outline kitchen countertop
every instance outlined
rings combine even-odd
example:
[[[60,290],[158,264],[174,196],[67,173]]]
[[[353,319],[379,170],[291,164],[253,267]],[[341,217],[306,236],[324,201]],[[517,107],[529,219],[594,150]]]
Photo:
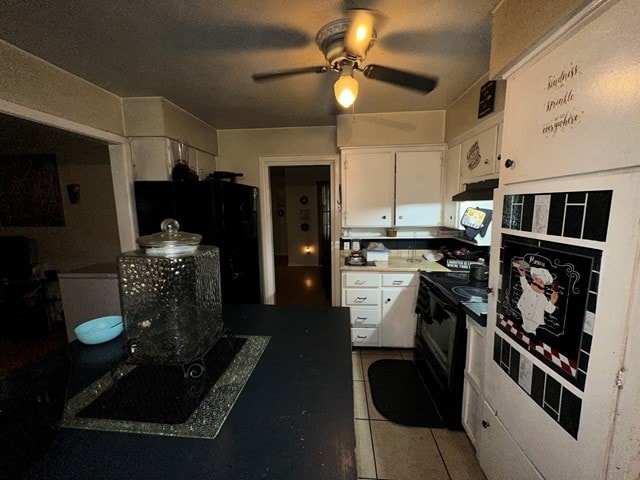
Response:
[[[406,261],[411,257],[412,253],[408,250],[391,250],[389,256],[388,262],[375,262],[374,266],[369,265],[361,266],[345,265],[345,259],[350,255],[350,251],[341,251],[341,271],[360,271],[383,272],[391,272],[408,271],[412,272],[423,271],[431,271],[448,272],[450,270],[438,263],[426,260],[422,255],[433,251],[431,250],[415,250],[415,259],[421,261],[417,262],[412,262]]]
[[[216,438],[209,440],[62,428],[24,478],[31,479],[119,479],[132,477],[162,479],[269,479],[302,478],[310,480],[356,479],[350,327],[348,308],[338,307],[297,307],[254,305],[224,305],[224,322],[235,334],[269,336],[270,341]],[[69,347],[74,360],[69,396],[81,390],[113,366],[113,354],[109,354],[108,344],[88,346],[73,342]],[[110,349],[121,355],[121,347]],[[101,355],[86,355],[100,350]],[[120,337],[109,343],[121,341]]]
[[[461,305],[466,314],[474,320],[481,326],[486,327],[487,321],[487,303],[483,302],[462,302]]]

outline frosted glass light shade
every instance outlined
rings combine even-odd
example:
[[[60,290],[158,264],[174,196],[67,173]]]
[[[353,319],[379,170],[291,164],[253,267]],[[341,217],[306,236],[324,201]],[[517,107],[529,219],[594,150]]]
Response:
[[[358,94],[358,82],[351,75],[346,75],[344,76],[340,76],[334,85],[334,91],[336,99],[342,107],[347,108],[355,102]]]

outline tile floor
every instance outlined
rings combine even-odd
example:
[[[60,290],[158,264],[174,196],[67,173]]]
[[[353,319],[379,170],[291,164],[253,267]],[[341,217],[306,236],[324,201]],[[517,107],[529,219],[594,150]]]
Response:
[[[475,451],[465,432],[439,429],[408,427],[396,424],[385,419],[375,408],[372,402],[367,373],[369,365],[379,359],[391,358],[413,360],[413,353],[412,349],[354,349],[352,354],[354,399],[354,409],[358,479],[411,480],[482,480],[486,479],[476,459]]]

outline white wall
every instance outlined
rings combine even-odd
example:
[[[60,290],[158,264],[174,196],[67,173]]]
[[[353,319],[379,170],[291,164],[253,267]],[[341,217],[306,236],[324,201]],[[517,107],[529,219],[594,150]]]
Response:
[[[65,271],[91,264],[104,262],[115,263],[116,257],[120,252],[120,246],[108,147],[102,144],[63,134],[62,138],[56,133],[40,132],[36,129],[30,129],[31,134],[20,136],[23,138],[8,138],[7,134],[0,135],[0,154],[55,154],[57,159],[61,196],[65,220],[65,226],[49,227],[0,227],[0,236],[21,235],[34,239],[37,243],[39,259],[44,268]],[[76,183],[80,185],[80,203],[71,204],[67,193],[66,184]]]
[[[259,156],[302,156],[333,155],[337,154],[335,127],[298,127],[291,128],[228,130],[218,130],[218,140],[219,156],[217,164],[218,170],[243,173],[243,177],[238,178],[238,182],[258,187],[260,183],[259,172]]]
[[[444,141],[445,127],[445,110],[437,111],[404,112],[392,113],[360,114],[351,115],[347,114],[337,116],[337,143],[338,147],[355,146],[401,145],[441,143]]]
[[[123,127],[120,97],[104,90],[43,60],[0,40],[0,56],[2,67],[0,78],[0,100],[4,100],[111,133],[123,134]]]

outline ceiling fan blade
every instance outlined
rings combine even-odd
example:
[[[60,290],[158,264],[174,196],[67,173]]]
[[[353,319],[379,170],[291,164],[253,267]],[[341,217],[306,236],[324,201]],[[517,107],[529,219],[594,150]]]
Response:
[[[365,77],[393,84],[421,92],[427,94],[436,88],[438,81],[437,77],[422,75],[377,65],[368,65],[360,70],[364,73]]]
[[[365,58],[368,51],[372,45],[376,38],[376,25],[381,19],[381,15],[372,10],[366,9],[351,9],[349,12],[349,26],[344,38],[344,48],[347,54],[361,61]]]
[[[329,67],[325,66],[314,66],[310,67],[304,67],[300,68],[269,72],[254,74],[252,76],[253,80],[257,82],[269,81],[302,74],[313,73],[325,73]]]

